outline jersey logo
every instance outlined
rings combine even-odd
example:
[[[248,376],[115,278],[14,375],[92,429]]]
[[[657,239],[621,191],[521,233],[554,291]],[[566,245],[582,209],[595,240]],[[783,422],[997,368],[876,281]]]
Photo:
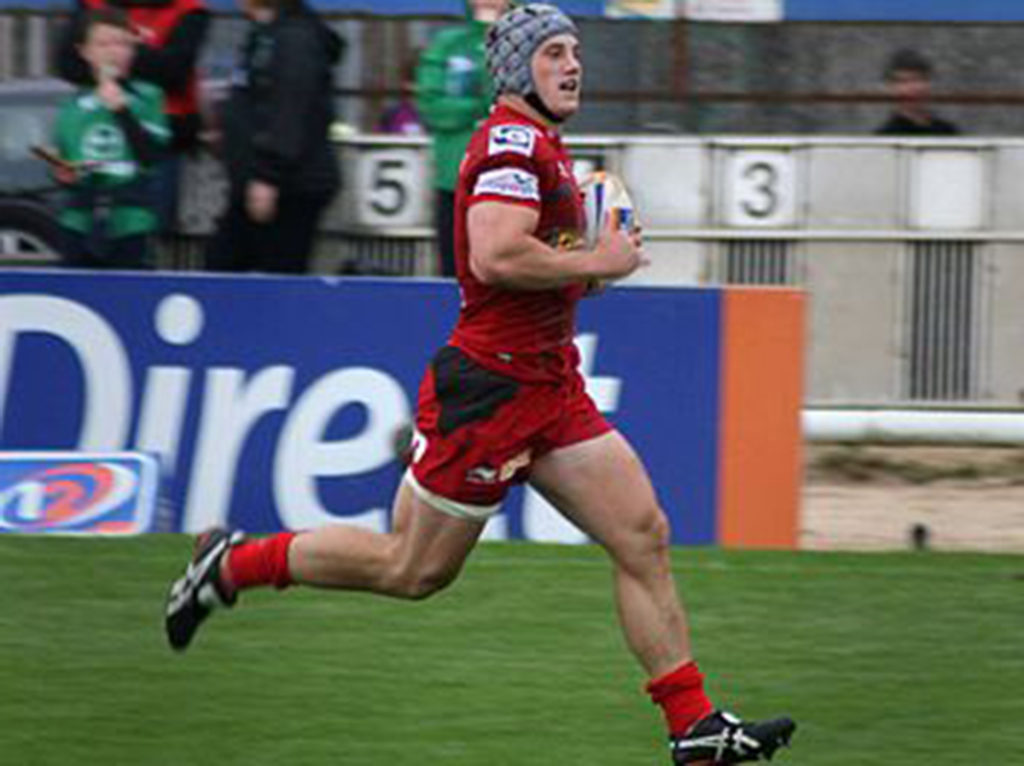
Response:
[[[512,152],[528,156],[532,155],[534,147],[536,134],[532,128],[526,126],[505,124],[492,127],[489,134],[488,155],[493,155],[508,152]]]
[[[583,238],[579,232],[571,230],[554,230],[547,239],[550,245],[554,248],[561,251],[566,251],[580,249],[584,246]]]
[[[534,174],[515,168],[502,168],[481,173],[473,190],[474,195],[490,194],[521,199],[540,201],[539,180]]]
[[[497,483],[498,471],[490,466],[481,465],[472,468],[467,471],[465,478],[467,482],[477,484],[492,484]]]
[[[101,123],[90,126],[86,131],[82,139],[82,152],[85,158],[89,160],[107,161],[118,160],[123,156],[126,150],[123,134],[117,126]]]

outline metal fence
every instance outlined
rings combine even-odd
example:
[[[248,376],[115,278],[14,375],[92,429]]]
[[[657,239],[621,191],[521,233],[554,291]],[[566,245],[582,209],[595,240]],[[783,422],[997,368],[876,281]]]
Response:
[[[1024,48],[1020,47],[1021,24],[865,23],[798,22],[773,24],[729,24],[587,18],[579,22],[587,57],[587,100],[574,125],[584,133],[765,134],[869,134],[884,120],[889,107],[880,74],[892,50],[909,46],[931,55],[938,62],[935,100],[944,115],[973,134],[1016,135],[1024,118],[1024,97],[1018,75],[1024,67]],[[451,18],[328,14],[329,21],[347,40],[348,52],[337,72],[337,97],[343,120],[362,130],[371,130],[382,111],[402,95],[404,73],[439,28],[458,20]],[[0,11],[0,79],[50,75],[54,40],[67,11]],[[245,25],[238,14],[217,13],[201,60],[204,73],[217,79],[229,70]]]
[[[732,240],[719,243],[718,248],[720,254],[716,261],[716,281],[726,284],[751,285],[783,285],[798,284],[800,281],[795,264],[794,243],[784,240]]]

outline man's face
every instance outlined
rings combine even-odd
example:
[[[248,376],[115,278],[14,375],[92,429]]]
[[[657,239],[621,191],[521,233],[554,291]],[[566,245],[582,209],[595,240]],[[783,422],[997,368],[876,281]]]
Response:
[[[532,74],[538,95],[545,105],[556,115],[564,119],[576,113],[579,108],[583,69],[580,57],[580,45],[577,37],[569,33],[565,33],[550,38],[543,43],[534,54],[531,62]]]
[[[130,70],[134,56],[136,39],[133,33],[120,27],[107,24],[93,24],[88,28],[85,39],[80,48],[81,57],[90,64],[94,71],[107,70],[116,77],[126,76]]]
[[[921,102],[929,99],[931,87],[930,78],[926,73],[914,70],[904,69],[906,70],[896,69],[889,74],[887,84],[893,97],[900,101],[907,102]]]

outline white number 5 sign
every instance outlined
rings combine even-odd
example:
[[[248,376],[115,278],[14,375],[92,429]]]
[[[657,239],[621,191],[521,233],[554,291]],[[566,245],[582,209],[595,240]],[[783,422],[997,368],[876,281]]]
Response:
[[[780,227],[791,226],[796,223],[796,199],[794,163],[793,155],[785,151],[738,151],[728,155],[725,162],[724,207],[724,223],[731,226],[744,227]]]
[[[425,195],[427,182],[422,153],[414,149],[395,149],[364,151],[359,157],[356,168],[357,223],[366,226],[382,228],[425,225],[429,223]]]

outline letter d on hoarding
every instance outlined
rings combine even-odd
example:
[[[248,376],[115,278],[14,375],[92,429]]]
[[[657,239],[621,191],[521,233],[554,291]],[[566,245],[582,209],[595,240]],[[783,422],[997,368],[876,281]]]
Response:
[[[82,426],[76,449],[88,451],[120,450],[126,443],[131,416],[132,388],[131,373],[126,353],[116,333],[101,317],[84,306],[63,298],[35,295],[0,296],[0,437],[8,405],[7,393],[13,370],[15,350],[19,335],[33,333],[53,336],[67,345],[74,353],[82,368],[84,389]]]

